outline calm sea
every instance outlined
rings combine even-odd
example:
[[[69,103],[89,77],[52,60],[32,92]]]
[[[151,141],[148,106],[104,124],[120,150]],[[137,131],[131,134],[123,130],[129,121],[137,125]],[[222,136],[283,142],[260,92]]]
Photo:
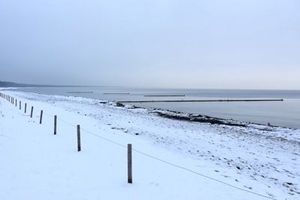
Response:
[[[148,103],[136,104],[136,105],[148,108],[158,108],[190,113],[202,114],[217,117],[253,122],[263,124],[272,123],[270,124],[293,128],[300,128],[300,91],[276,90],[215,90],[193,89],[138,89],[115,87],[36,87],[34,88],[21,88],[20,90],[25,91],[53,95],[78,96],[98,99],[115,101],[118,100],[142,100],[187,99],[225,99],[232,98],[236,99],[241,98],[283,98],[284,102],[232,102],[200,103]],[[155,95],[164,95],[159,97]],[[170,96],[163,96],[165,95],[172,95]]]

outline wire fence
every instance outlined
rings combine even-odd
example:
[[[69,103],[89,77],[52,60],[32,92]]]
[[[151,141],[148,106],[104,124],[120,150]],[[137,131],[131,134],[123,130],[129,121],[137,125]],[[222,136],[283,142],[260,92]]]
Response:
[[[150,154],[135,148],[132,148],[132,151],[138,154],[153,160],[160,162],[164,164],[190,173],[206,179],[212,181],[216,182],[231,188],[241,191],[264,198],[268,199],[272,199],[274,200],[274,197],[265,195],[263,194],[248,190],[223,181],[217,179],[204,174],[181,165],[171,162]],[[115,141],[111,139],[98,134],[85,128],[80,127],[82,128],[80,129],[84,131],[83,133],[85,133],[112,144],[125,149],[128,149],[128,145],[123,144]],[[3,93],[0,93],[0,97],[7,100],[9,102],[16,107],[17,107],[17,98],[7,95]],[[59,118],[60,121],[69,126],[75,127],[79,125],[70,122],[64,119]],[[54,114],[49,114],[46,112],[41,112],[42,114],[51,118],[57,115]],[[25,110],[28,105],[30,105],[28,103],[24,103],[25,106],[26,104]],[[21,106],[19,106],[20,111],[21,110]],[[34,115],[37,116],[38,118],[38,115]]]

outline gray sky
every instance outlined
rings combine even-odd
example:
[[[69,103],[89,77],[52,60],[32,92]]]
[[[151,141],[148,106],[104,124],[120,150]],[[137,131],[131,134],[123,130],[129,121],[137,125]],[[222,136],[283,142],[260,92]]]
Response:
[[[105,0],[0,0],[0,80],[34,83],[71,84],[92,84],[149,87],[232,88],[277,89],[300,89],[300,0]]]

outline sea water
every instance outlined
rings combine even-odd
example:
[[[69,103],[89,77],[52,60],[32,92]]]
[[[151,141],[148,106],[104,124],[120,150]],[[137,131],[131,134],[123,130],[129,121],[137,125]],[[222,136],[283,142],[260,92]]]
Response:
[[[300,128],[300,91],[294,90],[226,90],[194,89],[139,89],[120,87],[33,87],[29,88],[20,88],[20,90],[30,92],[52,95],[77,96],[111,101],[130,100],[177,100],[200,99],[242,99],[265,98],[281,98],[285,100],[282,102],[227,102],[193,103],[180,102],[172,103],[135,103],[135,105],[148,108],[157,108],[188,113],[200,114],[228,119],[232,119],[263,124],[269,124],[280,126],[294,128]]]

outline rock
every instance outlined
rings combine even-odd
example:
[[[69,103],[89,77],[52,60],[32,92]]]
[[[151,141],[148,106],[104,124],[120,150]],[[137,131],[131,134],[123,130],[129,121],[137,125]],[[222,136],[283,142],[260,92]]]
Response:
[[[117,102],[116,105],[118,107],[125,107],[124,104],[123,104],[119,102]]]

